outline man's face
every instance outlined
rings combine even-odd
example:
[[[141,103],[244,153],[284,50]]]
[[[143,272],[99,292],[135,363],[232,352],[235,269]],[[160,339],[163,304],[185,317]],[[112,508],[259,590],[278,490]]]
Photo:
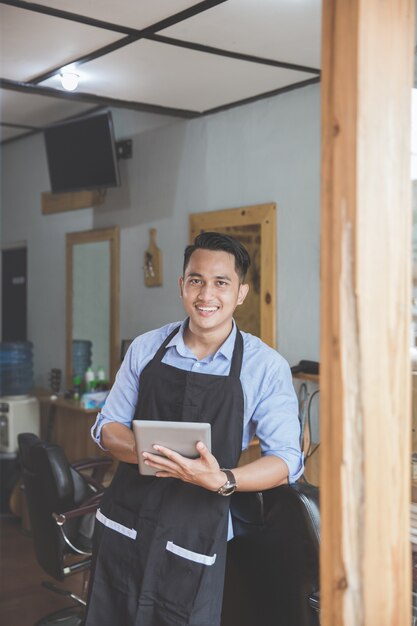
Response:
[[[241,284],[235,269],[235,260],[233,255],[223,251],[214,251],[202,249],[196,249],[191,256],[183,277],[179,279],[180,289],[184,307],[190,319],[190,331],[195,332],[208,332],[218,331],[227,334],[231,329],[231,323],[235,307],[243,303],[249,288],[247,284]]]

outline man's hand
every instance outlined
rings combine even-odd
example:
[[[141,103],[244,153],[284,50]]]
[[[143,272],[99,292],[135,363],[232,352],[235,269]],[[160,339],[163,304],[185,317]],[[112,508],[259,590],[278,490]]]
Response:
[[[178,478],[184,482],[200,486],[211,491],[216,491],[225,483],[226,479],[225,474],[221,471],[218,463],[216,459],[202,442],[199,442],[195,445],[200,458],[190,459],[185,457],[165,447],[157,445],[152,446],[158,454],[142,453],[146,464],[158,470],[155,476],[160,477]]]

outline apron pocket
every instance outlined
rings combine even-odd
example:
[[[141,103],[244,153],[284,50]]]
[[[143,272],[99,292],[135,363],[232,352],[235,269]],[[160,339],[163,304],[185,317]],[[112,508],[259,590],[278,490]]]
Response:
[[[207,573],[215,574],[216,564],[215,542],[212,537],[205,536],[197,531],[171,529],[166,531],[161,538],[164,551],[158,577],[158,602],[168,610],[184,619],[188,618],[193,610],[196,596],[203,581],[206,587],[207,597],[210,597],[211,590],[207,580]]]
[[[97,509],[96,516],[97,520],[109,528],[115,531],[132,539],[136,539],[137,535],[137,531],[133,528],[129,528],[107,517],[102,513],[100,509]]]
[[[184,548],[175,544],[171,541],[168,541],[165,549],[183,558],[208,566],[214,565],[216,558],[216,553],[212,556],[205,555],[194,552]]]
[[[97,517],[98,521],[103,525],[102,536],[98,552],[95,577],[98,578],[110,588],[114,588],[121,592],[138,595],[147,559],[148,548],[154,529],[154,524],[147,520],[139,519],[137,514],[113,502],[106,513],[99,511]]]

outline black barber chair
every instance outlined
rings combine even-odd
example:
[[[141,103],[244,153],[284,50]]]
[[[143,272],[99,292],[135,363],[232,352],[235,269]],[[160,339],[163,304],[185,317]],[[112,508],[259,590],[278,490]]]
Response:
[[[235,538],[229,542],[222,616],[222,626],[319,626],[319,546],[320,530],[319,489],[303,482],[279,487],[257,494],[236,493],[231,508],[234,522]]]
[[[18,436],[19,456],[35,554],[40,565],[47,574],[58,581],[63,581],[68,575],[89,569],[91,558],[91,544],[95,512],[99,504],[103,490],[102,479],[113,461],[104,458],[88,459],[70,465],[61,447],[41,440],[34,434],[25,433]],[[36,626],[77,626],[82,624],[85,603],[84,599],[56,586],[51,582],[43,582],[44,587],[66,596],[76,603],[67,608],[56,611],[37,622]],[[80,472],[91,470],[91,475],[85,475]]]

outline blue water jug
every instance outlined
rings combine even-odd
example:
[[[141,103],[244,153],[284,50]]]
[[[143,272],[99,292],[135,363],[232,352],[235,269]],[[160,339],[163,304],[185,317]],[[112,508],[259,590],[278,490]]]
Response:
[[[0,396],[26,395],[33,389],[33,344],[28,341],[15,341],[13,342],[0,342]]]

